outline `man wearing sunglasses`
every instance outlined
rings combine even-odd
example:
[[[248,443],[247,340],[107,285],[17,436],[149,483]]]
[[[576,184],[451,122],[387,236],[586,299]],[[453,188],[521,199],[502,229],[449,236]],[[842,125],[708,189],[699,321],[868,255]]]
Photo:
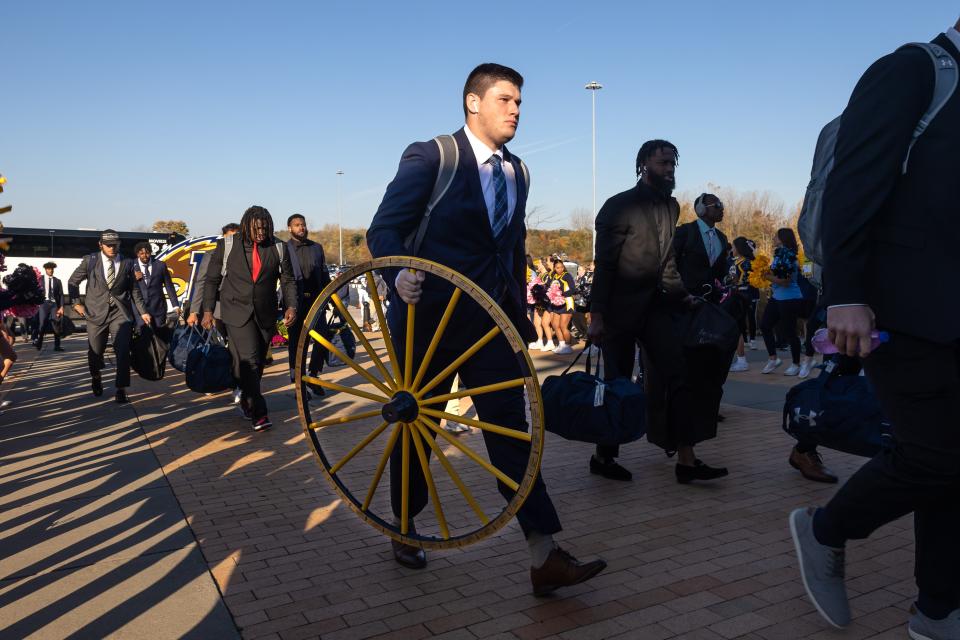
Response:
[[[678,269],[685,288],[693,295],[703,296],[713,301],[719,300],[718,283],[722,283],[728,271],[727,258],[730,251],[730,245],[726,237],[716,226],[723,219],[724,205],[715,194],[703,193],[695,200],[694,208],[699,219],[678,227],[672,240]]]
[[[150,324],[152,317],[147,313],[143,296],[135,278],[133,261],[122,257],[119,252],[120,240],[118,233],[108,228],[101,235],[98,252],[85,256],[68,281],[68,290],[76,312],[85,319],[88,338],[88,363],[93,394],[98,397],[103,393],[101,371],[104,367],[103,357],[108,341],[108,335],[112,335],[116,360],[115,399],[118,404],[128,402],[125,390],[130,384],[130,344],[133,320],[130,309],[134,307],[144,324]],[[79,286],[82,281],[87,281],[84,303],[80,302]]]

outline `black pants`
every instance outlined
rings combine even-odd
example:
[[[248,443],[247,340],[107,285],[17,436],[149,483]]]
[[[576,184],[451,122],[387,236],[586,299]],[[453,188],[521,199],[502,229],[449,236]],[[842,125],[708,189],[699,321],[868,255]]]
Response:
[[[46,301],[39,305],[38,314],[38,321],[35,327],[34,338],[38,348],[42,346],[43,340],[49,327],[52,333],[52,321],[55,316],[57,309],[56,303],[52,301]],[[54,337],[54,344],[55,348],[60,348],[60,335],[53,331]]]
[[[115,384],[116,388],[127,388],[130,383],[130,345],[133,322],[119,305],[115,303],[110,305],[109,310],[102,324],[95,324],[87,318],[86,329],[88,337],[88,366],[92,377],[98,377],[104,366],[104,355],[108,341],[108,335],[113,335],[113,347],[116,359],[116,371]]]
[[[609,327],[601,342],[605,378],[630,377],[634,366],[637,342],[638,342],[666,385],[668,397],[667,422],[681,446],[693,446],[696,442],[692,429],[695,421],[692,411],[696,403],[692,387],[688,384],[685,357],[679,340],[676,336],[670,311],[664,305],[654,302],[632,328],[624,329]],[[598,445],[596,449],[597,457],[612,458],[619,455],[619,445]]]
[[[960,403],[960,346],[936,344],[894,332],[890,341],[863,361],[866,372],[875,388],[885,413],[893,425],[897,445],[868,462],[848,480],[825,508],[827,529],[845,539],[863,539],[883,525],[912,512],[914,516],[916,545],[915,574],[922,602],[935,603],[939,609],[949,611],[960,606],[960,427],[956,409]]]
[[[577,333],[579,338],[586,338],[588,329],[586,314],[588,312],[582,307],[576,307],[572,319],[572,324]]]
[[[758,330],[757,319],[758,299],[750,299],[748,310],[746,315],[747,327],[747,332],[743,334],[745,341],[755,339]]]
[[[803,301],[799,299],[795,300],[776,300],[771,298],[768,302],[763,315],[760,326],[767,351],[769,356],[776,356],[777,343],[773,333],[775,328],[777,332],[777,338],[789,344],[794,365],[800,363],[800,342],[797,333],[797,323],[801,307]]]
[[[503,337],[498,337],[490,342],[460,368],[458,372],[463,386],[472,388],[522,377],[516,357]],[[481,421],[526,431],[527,427],[523,388],[514,388],[503,391],[471,397]],[[529,495],[517,514],[518,522],[527,537],[533,531],[543,534],[558,533],[562,527],[541,475],[539,473]],[[484,431],[483,436],[490,463],[519,484],[523,479],[530,454],[530,445],[524,441]],[[428,488],[411,442],[409,515],[412,520],[428,503]],[[394,514],[399,520],[401,513],[403,463],[400,440],[391,455],[391,501]],[[440,347],[433,358],[424,379],[425,384],[462,354],[465,349],[446,349]],[[450,392],[454,380],[452,376],[435,388],[429,395],[440,395]],[[498,481],[498,488],[505,499],[510,500],[515,492]],[[414,363],[420,363],[425,349],[425,344],[415,350]],[[402,332],[395,332],[394,339],[401,354],[403,343]],[[426,447],[427,456],[431,455],[430,447]]]
[[[322,369],[323,364],[327,351],[323,346],[311,338],[308,338],[306,343],[311,352],[306,373],[312,376],[317,376]],[[298,314],[296,321],[288,329],[288,345],[289,366],[294,369],[296,361],[296,353],[297,347],[303,327],[305,318]]]
[[[253,316],[244,324],[239,326],[227,324],[227,329],[229,336],[228,347],[233,360],[234,376],[238,381],[243,397],[250,405],[255,420],[268,414],[265,400],[261,392],[261,382],[266,355],[276,327],[261,328]]]

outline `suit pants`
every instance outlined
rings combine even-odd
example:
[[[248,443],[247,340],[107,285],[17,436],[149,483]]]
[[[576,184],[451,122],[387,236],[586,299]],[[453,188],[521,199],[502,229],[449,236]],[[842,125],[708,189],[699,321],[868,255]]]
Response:
[[[245,324],[238,326],[227,323],[228,346],[233,361],[234,377],[238,380],[243,399],[250,403],[253,416],[256,419],[267,415],[267,406],[261,391],[261,382],[267,351],[276,328],[272,326],[262,329],[252,315]]]
[[[51,301],[45,301],[39,306],[38,313],[38,321],[35,332],[34,339],[38,347],[42,346],[43,340],[49,326],[52,332],[51,324],[57,310],[56,302]],[[54,331],[54,344],[55,348],[60,348],[60,336]]]
[[[673,318],[667,305],[655,299],[637,319],[633,327],[614,327],[609,325],[601,345],[605,378],[631,377],[634,366],[637,342],[641,345],[647,357],[656,369],[667,390],[668,401],[667,416],[668,428],[672,430],[680,446],[693,446],[697,442],[692,428],[696,420],[691,410],[697,405],[694,391],[687,380],[685,359],[681,343],[675,333]],[[612,458],[619,455],[619,445],[597,445],[597,457]]]
[[[88,365],[92,376],[97,378],[104,367],[104,355],[108,341],[108,334],[113,336],[113,347],[116,359],[116,372],[115,387],[120,388],[127,388],[130,383],[130,345],[133,323],[125,311],[116,303],[111,303],[103,324],[95,324],[88,319],[86,323],[86,327],[88,338]]]
[[[306,346],[310,349],[311,353],[305,373],[314,376],[318,375],[322,368],[323,362],[326,355],[326,349],[320,344],[311,338],[307,338]],[[290,368],[295,368],[297,347],[304,324],[305,318],[298,313],[296,320],[288,329],[288,348],[289,364]]]
[[[895,446],[870,460],[848,480],[826,507],[824,513],[828,529],[845,539],[863,539],[883,525],[913,512],[915,532],[915,576],[922,599],[937,603],[947,611],[960,607],[960,428],[957,408],[960,403],[960,346],[936,344],[894,332],[889,341],[863,361],[865,370],[894,429]]]
[[[462,384],[469,389],[522,377],[516,357],[505,338],[499,336],[489,343],[463,365],[458,372]],[[514,388],[503,391],[479,395],[472,398],[480,420],[503,426],[527,431],[526,408],[523,388]],[[517,519],[526,537],[532,532],[551,534],[559,532],[562,527],[541,475],[538,474],[528,497],[517,513]],[[530,453],[529,443],[513,438],[484,431],[483,436],[490,463],[519,484],[524,477]],[[410,518],[415,517],[427,505],[428,489],[415,452],[410,465]],[[391,499],[394,515],[399,519],[401,515],[402,473],[401,441],[398,442],[391,456]],[[434,355],[423,382],[429,381],[465,351],[467,347],[459,349],[441,346]],[[431,391],[430,396],[449,393],[455,376],[451,376]],[[515,495],[512,490],[498,481],[498,489],[507,501]],[[413,363],[421,363],[425,345],[415,351]],[[399,346],[404,343],[401,335],[394,334],[394,340]],[[427,456],[431,456],[431,449],[425,446]]]

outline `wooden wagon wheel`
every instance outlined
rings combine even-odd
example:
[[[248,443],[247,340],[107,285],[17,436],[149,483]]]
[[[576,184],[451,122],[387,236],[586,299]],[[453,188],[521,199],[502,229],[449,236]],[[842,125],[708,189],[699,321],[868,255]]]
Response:
[[[343,500],[367,523],[397,541],[429,549],[460,547],[475,542],[495,533],[514,516],[532,490],[539,468],[544,439],[542,403],[537,376],[522,337],[494,300],[470,280],[441,264],[410,257],[385,257],[366,262],[346,271],[323,290],[306,316],[297,348],[295,374],[298,406],[303,429],[328,480]],[[438,326],[416,326],[416,305],[408,305],[405,345],[394,345],[375,283],[374,270],[411,268],[454,285]],[[451,393],[438,387],[489,342],[503,336],[517,361],[519,377]],[[528,423],[526,431],[443,412],[446,401],[523,387]],[[479,430],[529,443],[529,457],[522,478],[511,478],[473,448],[440,427],[441,419],[454,420]],[[436,375],[427,378],[427,369],[450,328],[450,320],[465,295],[492,319],[492,329]],[[408,530],[410,494],[409,469],[418,463],[427,485],[436,534]],[[359,277],[370,295],[370,305],[380,328],[373,339],[367,338],[336,292]],[[395,446],[402,456],[401,513],[398,523],[389,509],[376,510],[373,502]],[[308,350],[316,341],[350,368],[358,384],[338,384],[322,373],[319,377],[308,376]],[[498,515],[488,515],[473,494],[467,480],[481,474],[485,490],[496,480],[513,493],[505,505],[502,497],[497,501]],[[458,501],[462,512],[473,521],[454,530],[448,524],[438,487],[439,478],[452,487],[445,495]],[[351,358],[331,340],[327,316],[336,312],[344,331],[350,331],[357,341],[356,358]],[[375,468],[354,496],[344,474],[361,457]],[[324,401],[312,408],[304,385],[319,386],[328,391]],[[431,341],[419,362],[414,359],[414,335],[423,336],[424,331]],[[464,463],[485,473],[462,473]],[[417,519],[418,524],[430,517],[426,508]],[[458,473],[451,461],[455,456],[462,471]],[[341,450],[334,455],[334,440]]]

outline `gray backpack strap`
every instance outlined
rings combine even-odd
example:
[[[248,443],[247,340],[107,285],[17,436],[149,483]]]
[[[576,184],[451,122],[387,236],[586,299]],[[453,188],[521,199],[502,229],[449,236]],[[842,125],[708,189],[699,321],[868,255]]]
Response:
[[[224,249],[221,268],[221,278],[225,277],[227,273],[227,268],[228,258],[233,248],[233,235],[228,235],[223,238],[224,242]]]
[[[528,197],[530,189],[530,176],[529,171],[527,166],[522,159],[517,158],[520,164],[523,175],[525,188],[526,189],[525,193]]]
[[[917,141],[955,92],[960,74],[955,60],[944,48],[932,43],[909,43],[904,47],[914,47],[922,49],[928,53],[934,65],[935,73],[935,83],[932,100],[927,110],[915,128],[907,153],[902,166],[902,174],[906,174],[911,151]]]
[[[417,230],[406,239],[405,245],[412,255],[417,255],[429,224],[429,219],[432,211],[449,189],[455,177],[459,161],[459,149],[455,139],[452,135],[441,135],[434,138],[440,152],[440,164],[437,176],[431,196]]]
[[[284,256],[284,243],[281,241],[275,241],[275,247],[278,254],[279,262],[279,269],[282,274],[282,264]]]

